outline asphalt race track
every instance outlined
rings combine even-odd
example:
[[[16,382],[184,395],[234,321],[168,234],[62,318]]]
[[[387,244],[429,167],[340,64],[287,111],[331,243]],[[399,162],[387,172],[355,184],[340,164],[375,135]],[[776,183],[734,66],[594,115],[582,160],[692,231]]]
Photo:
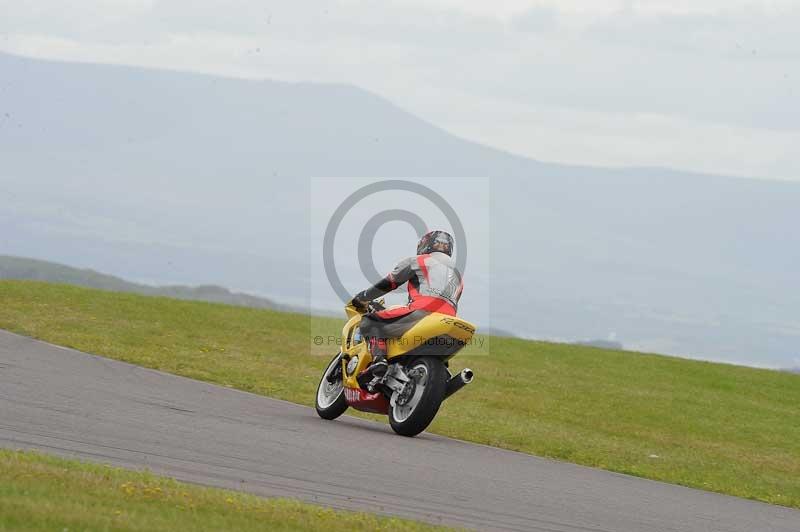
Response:
[[[319,419],[313,409],[171,375],[59,347],[0,331],[0,446],[8,448],[36,448],[51,453],[134,468],[144,468],[190,482],[243,490],[266,496],[294,497],[329,506],[397,515],[435,523],[482,529],[567,532],[718,531],[745,532],[800,531],[799,511],[534,457],[426,434],[410,439],[394,435],[388,426],[345,416],[333,422]]]

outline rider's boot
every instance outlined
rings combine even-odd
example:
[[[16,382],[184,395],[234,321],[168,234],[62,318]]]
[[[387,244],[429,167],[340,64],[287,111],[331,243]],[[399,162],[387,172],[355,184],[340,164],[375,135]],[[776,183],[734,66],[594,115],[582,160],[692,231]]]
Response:
[[[370,352],[373,358],[373,362],[370,366],[369,370],[372,375],[379,378],[384,376],[388,369],[388,365],[386,355],[387,351],[386,344],[386,340],[381,338],[370,338]]]

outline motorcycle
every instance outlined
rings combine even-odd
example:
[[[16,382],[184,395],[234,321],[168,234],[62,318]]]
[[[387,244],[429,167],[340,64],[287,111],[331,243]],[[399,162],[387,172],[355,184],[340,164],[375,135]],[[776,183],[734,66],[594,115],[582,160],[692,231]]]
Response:
[[[322,419],[332,420],[340,416],[350,407],[362,411],[388,415],[391,427],[397,434],[412,437],[425,430],[433,420],[444,400],[451,396],[473,380],[473,371],[467,368],[454,375],[450,374],[448,361],[470,341],[476,330],[475,326],[457,317],[434,312],[424,317],[400,337],[387,342],[387,372],[381,377],[373,376],[370,370],[372,359],[366,339],[361,335],[359,327],[363,313],[351,305],[344,307],[348,320],[342,331],[342,346],[340,352],[328,364],[318,385],[316,397],[316,411]],[[372,301],[367,305],[366,312],[384,310],[383,301]]]

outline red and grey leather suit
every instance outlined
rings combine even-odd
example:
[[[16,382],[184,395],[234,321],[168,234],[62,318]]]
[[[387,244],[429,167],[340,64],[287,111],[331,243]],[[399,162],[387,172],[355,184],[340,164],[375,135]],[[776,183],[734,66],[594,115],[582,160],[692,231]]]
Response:
[[[401,336],[415,323],[430,313],[435,312],[455,316],[463,288],[462,275],[456,268],[454,259],[441,251],[407,258],[399,263],[393,271],[373,286],[356,295],[357,300],[368,301],[375,299],[407,283],[409,300],[406,306],[367,314],[362,318],[361,329],[363,336],[371,338],[395,338]]]

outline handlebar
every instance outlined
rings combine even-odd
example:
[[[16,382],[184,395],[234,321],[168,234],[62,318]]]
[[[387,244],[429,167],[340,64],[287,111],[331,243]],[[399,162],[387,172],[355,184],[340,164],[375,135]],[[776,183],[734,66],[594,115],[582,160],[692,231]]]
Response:
[[[378,312],[384,310],[386,308],[381,300],[374,300],[369,302],[368,307],[368,308],[370,312]]]
[[[343,307],[349,319],[358,314],[365,314],[373,312],[379,312],[386,309],[383,299],[375,299],[375,300],[367,302],[366,308],[358,308],[353,305],[352,301]]]
[[[377,299],[379,300],[368,301],[365,309],[357,308],[350,303],[346,305],[345,310],[348,316],[351,317],[357,314],[361,314],[377,312],[385,310],[384,299]]]

